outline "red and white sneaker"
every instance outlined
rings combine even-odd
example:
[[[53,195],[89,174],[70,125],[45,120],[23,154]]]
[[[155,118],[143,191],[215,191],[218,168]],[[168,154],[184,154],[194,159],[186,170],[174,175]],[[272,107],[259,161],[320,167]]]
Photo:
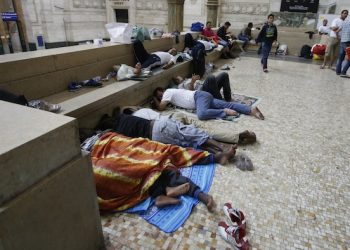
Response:
[[[244,231],[244,234],[246,229],[246,224],[245,217],[242,211],[241,211],[237,209],[233,208],[231,203],[225,203],[223,207],[223,210],[225,214],[229,220],[232,225],[241,228],[239,229]]]
[[[242,233],[239,228],[240,227],[230,226],[225,223],[226,222],[220,221],[218,225],[218,231],[220,236],[227,242],[231,244],[234,248],[234,249],[241,250],[249,250],[250,246],[248,241],[246,237]]]

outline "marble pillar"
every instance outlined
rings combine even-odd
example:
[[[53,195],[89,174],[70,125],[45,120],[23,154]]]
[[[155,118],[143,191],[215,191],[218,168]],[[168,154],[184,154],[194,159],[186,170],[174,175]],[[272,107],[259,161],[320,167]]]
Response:
[[[186,0],[167,0],[168,2],[168,32],[172,32],[176,30],[180,32],[183,31],[184,8],[184,1]]]
[[[217,24],[218,14],[218,7],[219,5],[218,0],[207,0],[206,4],[207,8],[207,16],[206,20],[208,23],[208,21],[212,22],[212,26],[215,27],[216,27],[218,23]]]

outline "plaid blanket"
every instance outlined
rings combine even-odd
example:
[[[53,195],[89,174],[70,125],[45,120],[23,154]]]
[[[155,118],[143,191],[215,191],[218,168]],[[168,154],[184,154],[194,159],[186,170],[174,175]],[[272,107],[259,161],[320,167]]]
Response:
[[[127,209],[148,198],[148,190],[160,175],[163,170],[167,168],[180,168],[192,166],[199,160],[209,156],[208,152],[197,151],[190,148],[186,149],[178,146],[168,145],[142,138],[131,138],[115,133],[111,132],[103,135],[95,144],[92,149],[91,153],[94,175],[96,186],[100,210],[103,211],[119,211]]]

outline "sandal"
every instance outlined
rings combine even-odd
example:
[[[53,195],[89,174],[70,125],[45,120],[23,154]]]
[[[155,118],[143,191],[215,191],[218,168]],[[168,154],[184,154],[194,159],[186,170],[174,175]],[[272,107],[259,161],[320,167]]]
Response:
[[[84,81],[83,84],[84,87],[102,87],[103,85],[102,83],[97,81],[93,79],[89,79],[91,80]]]

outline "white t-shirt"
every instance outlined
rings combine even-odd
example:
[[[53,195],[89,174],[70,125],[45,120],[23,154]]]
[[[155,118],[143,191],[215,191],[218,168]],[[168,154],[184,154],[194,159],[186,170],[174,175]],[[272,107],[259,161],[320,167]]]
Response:
[[[202,40],[198,40],[198,42],[200,42],[205,46],[205,50],[208,51],[214,48],[216,46],[212,43],[207,41]]]
[[[159,113],[151,109],[147,108],[143,108],[133,113],[132,115],[138,117],[149,120],[159,120],[161,116]]]
[[[338,18],[337,18],[333,20],[332,23],[331,28],[335,28],[339,27],[341,28],[344,21],[342,19]],[[335,38],[337,37],[337,33],[335,33],[332,29],[330,32],[330,37],[334,37]],[[341,30],[338,34],[339,38],[341,35]]]
[[[325,34],[330,34],[330,27],[326,26],[320,26],[318,30],[320,33]]]
[[[169,53],[167,52],[153,52],[155,53],[151,53],[157,55],[161,60],[161,65],[163,65],[169,63],[171,61],[173,61],[175,65],[176,63],[176,57],[175,57]]]
[[[162,101],[166,101],[171,103],[176,106],[187,109],[196,109],[194,97],[195,91],[193,91],[182,89],[167,89],[164,93],[162,99]]]

